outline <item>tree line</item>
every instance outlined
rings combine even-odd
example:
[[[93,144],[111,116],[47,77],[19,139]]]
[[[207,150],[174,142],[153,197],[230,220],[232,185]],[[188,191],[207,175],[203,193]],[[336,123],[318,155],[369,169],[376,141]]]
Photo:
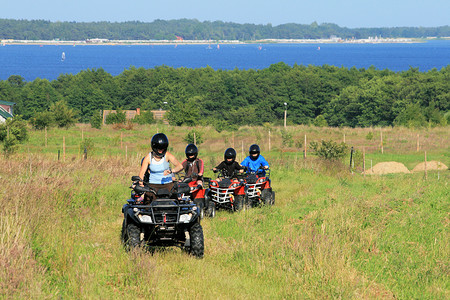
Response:
[[[214,70],[210,67],[194,69],[161,66],[149,69],[133,67],[114,77],[102,69],[88,69],[76,74],[61,74],[56,80],[36,79],[27,83],[21,76],[14,75],[0,82],[0,99],[16,103],[13,113],[20,114],[26,121],[38,117],[46,119],[48,112],[66,111],[69,115],[78,117],[78,121],[88,123],[94,117],[98,117],[103,109],[114,109],[169,110],[167,117],[172,125],[213,125],[216,129],[231,128],[241,125],[282,124],[286,108],[288,124],[306,124],[359,127],[403,125],[413,127],[432,125],[443,125],[448,122],[450,106],[450,65],[440,70],[433,69],[424,73],[415,68],[399,72],[371,68],[363,69],[338,67],[327,65],[319,66],[287,65],[281,62],[261,70]],[[64,116],[59,116],[59,122],[65,126]]]
[[[319,24],[314,22],[310,25],[290,23],[273,26],[269,23],[264,25],[246,24],[240,24],[231,22],[213,21],[207,21],[201,22],[195,19],[161,20],[156,20],[152,22],[141,22],[137,21],[121,22],[52,22],[44,20],[26,20],[0,19],[0,39],[35,40],[82,40],[96,38],[115,40],[174,40],[178,36],[188,40],[239,40],[244,41],[266,39],[325,39],[335,36],[345,39],[355,38],[359,39],[378,36],[386,38],[399,38],[446,37],[450,36],[450,26],[430,27],[399,27],[367,28],[349,28],[330,23]]]

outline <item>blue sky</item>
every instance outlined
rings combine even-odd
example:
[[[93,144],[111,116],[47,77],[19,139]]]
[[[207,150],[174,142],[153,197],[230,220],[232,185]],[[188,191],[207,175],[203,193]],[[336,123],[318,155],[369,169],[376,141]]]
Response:
[[[315,21],[319,23],[334,23],[343,27],[378,27],[419,26],[428,27],[450,25],[450,0],[308,0],[203,0],[71,0],[67,1],[59,0],[0,0],[0,18],[17,19],[41,19],[53,21],[75,21],[80,22],[103,21],[119,22],[124,21],[136,21],[150,22],[156,19],[170,20],[183,18],[194,19],[201,21],[214,21],[219,20],[228,22],[278,25],[288,23],[309,24]]]

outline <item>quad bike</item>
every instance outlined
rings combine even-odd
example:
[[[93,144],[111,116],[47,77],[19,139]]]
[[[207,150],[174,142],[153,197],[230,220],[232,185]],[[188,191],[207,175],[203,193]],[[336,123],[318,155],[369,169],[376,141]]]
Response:
[[[245,185],[244,181],[236,178],[240,175],[235,174],[232,176],[224,176],[224,172],[221,170],[219,170],[217,179],[214,180],[210,179],[209,182],[209,187],[206,192],[205,197],[208,207],[205,211],[205,214],[211,216],[215,215],[215,209],[225,209],[233,211],[239,211],[245,209],[245,190],[244,192]]]
[[[188,194],[190,190],[188,182],[175,182],[172,190],[170,191],[163,189],[156,192],[147,185],[139,186],[140,177],[134,175],[132,178],[133,183],[131,197],[123,207],[122,212],[124,216],[121,238],[127,249],[143,246],[145,247],[166,246],[176,246],[196,257],[201,258],[204,254],[204,239],[202,226],[200,224],[200,212],[198,206],[187,196],[183,196],[183,194]],[[142,200],[145,192],[151,192],[156,195],[156,199],[147,204],[143,204]]]
[[[197,174],[193,174],[192,177],[186,177],[182,180],[185,181],[189,181],[189,187],[190,191],[185,195],[189,196],[192,201],[199,207],[200,214],[200,218],[203,219],[205,215],[204,212],[207,208],[207,204],[205,200],[205,190],[202,184],[197,184],[197,181],[191,179],[197,177]],[[204,182],[209,180],[209,178],[206,178],[202,181]]]
[[[247,172],[247,175],[244,180],[245,182],[245,198],[247,206],[252,207],[259,206],[262,204],[269,205],[273,205],[275,201],[275,192],[272,190],[270,176],[270,169],[265,170],[262,166],[255,172]]]

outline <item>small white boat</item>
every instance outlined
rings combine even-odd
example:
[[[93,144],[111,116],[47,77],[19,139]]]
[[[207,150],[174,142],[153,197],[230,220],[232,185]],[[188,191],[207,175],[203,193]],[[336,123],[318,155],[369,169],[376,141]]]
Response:
[[[62,52],[61,61],[64,61],[65,59],[65,52]]]

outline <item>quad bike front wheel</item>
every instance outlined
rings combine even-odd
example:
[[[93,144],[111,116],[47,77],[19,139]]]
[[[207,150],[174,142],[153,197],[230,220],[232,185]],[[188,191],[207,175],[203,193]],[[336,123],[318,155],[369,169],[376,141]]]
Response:
[[[203,258],[204,254],[204,241],[203,230],[200,224],[199,223],[195,223],[189,230],[190,242],[189,254],[190,254],[198,258]]]
[[[261,193],[261,198],[264,204],[267,205],[273,205],[274,201],[274,192],[271,191],[267,189],[264,189]]]
[[[239,211],[244,210],[245,206],[245,200],[243,195],[236,195],[234,199],[234,209],[235,211]]]
[[[128,250],[138,247],[141,245],[141,231],[138,226],[133,223],[127,223],[125,228],[122,228],[122,236],[124,243]],[[125,220],[124,223],[125,225]]]

